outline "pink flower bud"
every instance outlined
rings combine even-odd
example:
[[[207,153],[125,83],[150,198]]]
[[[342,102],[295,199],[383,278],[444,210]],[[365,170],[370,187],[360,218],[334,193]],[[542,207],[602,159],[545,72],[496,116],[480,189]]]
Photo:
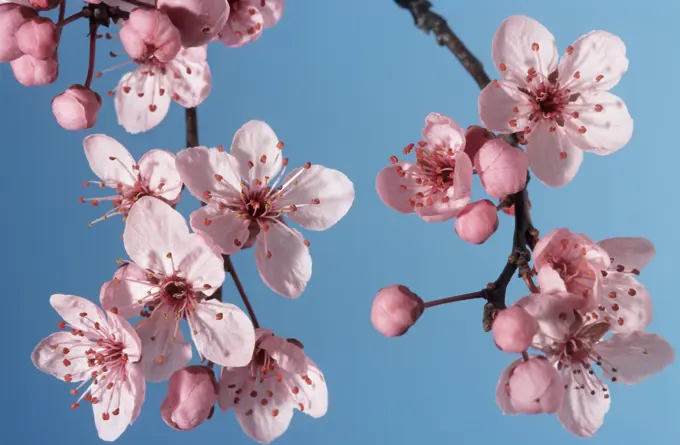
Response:
[[[48,18],[41,17],[37,17],[24,23],[17,32],[16,37],[19,49],[25,54],[31,55],[37,59],[44,60],[53,55],[57,49],[58,43],[57,29],[54,23]]]
[[[181,40],[179,31],[172,23],[165,13],[154,9],[138,8],[131,12],[129,18],[120,30],[120,38],[125,50],[132,59],[144,61],[152,56],[160,62],[164,63],[171,62],[181,49]]]
[[[379,332],[388,337],[400,336],[406,333],[410,327],[414,324],[422,314],[424,310],[424,303],[420,297],[414,293],[408,288],[402,285],[392,285],[381,289],[378,293],[373,303],[371,314],[371,320],[374,326]]]
[[[57,51],[52,56],[44,60],[37,59],[29,55],[25,55],[11,62],[11,66],[14,74],[18,82],[27,87],[34,86],[41,86],[51,84],[57,79],[59,69]]]
[[[161,406],[161,415],[166,424],[175,429],[184,431],[193,429],[211,417],[219,394],[218,385],[213,372],[210,368],[195,365],[183,368],[173,373],[168,382],[168,393]]]
[[[499,198],[519,192],[526,184],[527,172],[529,164],[528,157],[521,149],[515,147],[500,139],[495,139],[487,142],[478,151],[474,159],[474,166],[487,193],[494,198]]]
[[[460,238],[467,242],[475,244],[482,244],[494,234],[499,225],[496,206],[490,200],[480,200],[466,205],[456,219],[454,227],[456,232]]]
[[[546,358],[539,356],[532,356],[529,360],[518,364],[511,372],[505,389],[512,407],[517,411],[525,414],[554,413],[561,406],[565,392],[562,379],[557,371]]]
[[[40,10],[49,10],[53,9],[58,5],[60,0],[29,0],[29,2],[35,9]]]
[[[25,23],[36,16],[35,11],[27,7],[12,3],[0,4],[0,63],[10,62],[21,57],[23,53],[18,44],[16,35],[19,28]]]
[[[64,128],[68,130],[81,130],[91,128],[95,123],[97,119],[97,115],[101,107],[101,97],[95,92],[81,85],[76,85],[71,86],[63,93],[55,97],[52,102],[52,111],[58,123]]]
[[[537,320],[521,307],[517,306],[512,306],[499,312],[493,322],[493,335],[495,343],[502,351],[510,353],[520,353],[524,351],[531,345],[533,337],[537,333],[539,328]]]
[[[222,0],[158,0],[157,5],[159,9],[167,14],[172,22],[178,29],[180,33],[182,45],[186,48],[198,46],[205,44],[218,34],[224,26],[230,13],[230,9],[228,1]]]
[[[465,133],[465,148],[464,150],[468,155],[471,160],[474,160],[475,156],[481,147],[488,141],[494,138],[494,134],[490,132],[483,127],[477,126],[469,126]]]

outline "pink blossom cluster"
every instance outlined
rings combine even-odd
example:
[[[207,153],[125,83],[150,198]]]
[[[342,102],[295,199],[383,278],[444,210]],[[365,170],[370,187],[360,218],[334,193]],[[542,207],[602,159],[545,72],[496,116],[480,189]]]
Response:
[[[471,126],[465,131],[449,117],[434,113],[427,115],[420,142],[406,146],[402,154],[416,153],[415,163],[391,156],[392,165],[381,170],[376,179],[377,194],[386,205],[403,214],[415,213],[428,223],[455,219],[455,231],[465,242],[483,243],[499,228],[498,209],[515,216],[515,250],[509,259],[511,276],[518,270],[531,292],[506,309],[504,299],[508,283],[497,281],[481,291],[427,302],[402,284],[381,288],[374,301],[370,317],[375,328],[388,338],[404,335],[430,306],[483,297],[491,307],[492,332],[496,347],[507,353],[522,355],[502,372],[496,391],[496,401],[504,414],[556,414],[564,427],[575,436],[590,437],[601,427],[611,402],[607,381],[633,385],[664,369],[674,361],[674,350],[662,337],[645,331],[653,318],[650,295],[637,277],[656,252],[651,242],[644,238],[610,238],[596,243],[586,236],[558,228],[539,239],[531,224],[526,189],[529,171],[548,187],[563,187],[575,177],[586,151],[605,156],[623,147],[631,139],[633,122],[622,100],[607,91],[616,85],[628,66],[625,46],[619,38],[602,30],[588,33],[568,47],[560,62],[553,36],[539,23],[525,16],[513,16],[503,21],[493,40],[492,58],[503,80],[491,81],[479,94],[479,117],[485,127]],[[499,200],[498,206],[486,199],[471,202],[472,177],[477,176],[488,196]],[[522,214],[515,214],[517,202],[522,202]]]
[[[285,339],[261,327],[237,306],[215,298],[226,277],[224,256],[254,246],[256,263],[263,281],[275,292],[291,299],[300,296],[311,277],[310,243],[289,223],[293,222],[313,232],[331,228],[349,211],[354,199],[354,185],[342,172],[310,163],[288,171],[288,159],[283,157],[284,144],[264,121],[249,121],[236,132],[229,153],[222,148],[190,147],[175,155],[165,150],[150,150],[137,162],[120,143],[102,133],[84,138],[85,154],[99,181],[87,182],[114,190],[110,196],[87,200],[97,207],[107,200],[113,206],[99,221],[120,214],[125,220],[123,243],[130,260],[121,261],[111,280],[101,286],[100,307],[83,298],[71,295],[52,295],[51,304],[61,317],[60,331],[42,340],[31,356],[37,368],[67,382],[80,383],[70,393],[77,397],[72,408],[86,401],[92,404],[100,439],[115,441],[138,416],[145,397],[145,382],[169,381],[168,394],[160,409],[163,420],[176,430],[191,430],[213,415],[216,404],[225,412],[233,410],[245,433],[260,443],[270,442],[285,432],[296,409],[316,418],[327,412],[328,396],[324,375],[303,351],[300,341]],[[175,208],[184,187],[205,205],[191,214],[189,224]],[[192,343],[195,347],[203,365],[188,366],[193,356]],[[192,341],[185,339],[181,325],[186,324]],[[213,365],[222,367],[218,380],[213,373]]]
[[[123,75],[117,86],[106,94],[113,97],[119,124],[130,133],[144,132],[157,126],[166,116],[172,101],[186,108],[197,107],[208,95],[211,88],[211,75],[207,60],[207,43],[218,41],[229,47],[237,48],[257,40],[265,29],[273,26],[281,19],[285,0],[86,0],[87,5],[78,12],[66,17],[67,0],[0,0],[0,62],[10,62],[15,77],[24,86],[49,85],[57,80],[59,69],[58,54],[63,27],[82,19],[89,23],[89,64],[85,83],[72,85],[52,100],[52,111],[58,123],[67,130],[80,130],[93,128],[102,105],[102,97],[91,88],[93,80],[114,69],[129,65],[135,69]],[[102,40],[119,40],[128,60],[95,73],[95,56]],[[100,27],[115,24],[120,28],[119,33],[98,33]],[[59,7],[58,18],[54,20],[41,14]],[[106,50],[111,57],[120,57],[117,52]]]

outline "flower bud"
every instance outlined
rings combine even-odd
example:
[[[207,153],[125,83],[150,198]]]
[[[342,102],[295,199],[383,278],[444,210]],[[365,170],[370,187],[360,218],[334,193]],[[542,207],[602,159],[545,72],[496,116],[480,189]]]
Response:
[[[181,40],[179,31],[173,24],[165,13],[154,9],[138,8],[131,12],[129,18],[122,27],[120,31],[120,39],[128,55],[133,59],[143,61],[148,59],[152,56],[161,63],[167,63],[174,59],[181,49]]]
[[[53,9],[58,5],[60,0],[29,0],[29,2],[35,9],[40,10],[49,10]]]
[[[48,18],[41,17],[37,17],[24,23],[19,29],[16,34],[17,44],[20,50],[25,54],[30,55],[39,60],[45,60],[54,54],[58,45],[58,40],[57,29],[54,23]]]
[[[465,148],[464,150],[472,161],[475,157],[480,148],[488,141],[494,138],[494,134],[490,132],[483,127],[474,125],[467,128],[465,134]]]
[[[510,353],[520,353],[524,351],[531,345],[533,337],[539,330],[538,321],[520,306],[512,306],[499,312],[498,312],[493,322],[493,335],[495,343],[502,351]]]
[[[422,299],[408,288],[402,285],[392,285],[381,289],[377,294],[372,306],[371,315],[371,320],[374,326],[379,332],[388,337],[400,336],[406,333],[410,327],[414,324],[422,314],[425,308]]]
[[[498,228],[499,224],[496,207],[490,200],[480,200],[466,205],[458,216],[454,224],[455,230],[459,237],[467,242],[475,244],[482,244],[492,236]]]
[[[204,366],[195,365],[183,368],[173,373],[168,382],[168,393],[161,406],[161,415],[166,424],[177,430],[185,431],[193,429],[211,417],[219,392],[218,385],[212,370]]]
[[[52,111],[58,123],[64,128],[68,130],[81,130],[91,128],[96,122],[98,113],[101,107],[101,97],[94,91],[81,85],[76,84],[66,89],[65,92],[55,97],[52,102]]]
[[[544,413],[551,414],[557,411],[562,403],[565,391],[562,379],[557,371],[546,358],[539,356],[532,356],[529,360],[518,364],[511,372],[505,389],[512,407],[518,412],[526,414],[535,414]]]
[[[12,3],[4,3],[0,5],[0,63],[10,62],[21,57],[23,53],[17,42],[17,32],[21,26],[29,20],[36,17],[35,11],[27,7]]]
[[[221,31],[225,24],[229,15],[230,11],[229,3],[224,0],[158,0],[157,8],[166,13],[174,25],[179,31],[181,38],[182,45],[186,48],[199,46],[207,43]]]
[[[51,84],[57,79],[59,69],[57,51],[52,56],[44,60],[40,60],[28,55],[24,55],[11,62],[11,66],[16,79],[21,84],[28,87],[35,86],[41,86]]]
[[[474,159],[474,166],[487,193],[494,198],[499,198],[519,192],[526,184],[529,161],[525,152],[498,138],[487,142],[478,151]]]

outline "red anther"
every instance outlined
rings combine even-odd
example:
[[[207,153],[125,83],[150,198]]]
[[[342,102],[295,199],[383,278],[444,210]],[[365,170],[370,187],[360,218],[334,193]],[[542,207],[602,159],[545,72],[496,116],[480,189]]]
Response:
[[[81,203],[85,203],[85,201],[83,197],[82,196],[78,198],[79,202]]]
[[[307,240],[304,240],[303,243],[306,247],[309,247],[311,243]]]
[[[277,149],[281,150],[284,146],[284,142],[283,141],[279,141],[276,146],[277,148]]]
[[[216,320],[222,320],[223,318],[223,313],[217,313],[216,316]]]
[[[306,162],[304,166],[305,169],[307,169],[311,168],[311,164],[310,162]]]
[[[157,106],[154,104],[150,104],[149,107],[149,111],[154,112],[157,110]]]
[[[105,422],[106,421],[110,419],[110,414],[105,412],[106,413],[102,413],[102,418]]]
[[[79,405],[78,403],[73,403],[71,406],[71,408],[75,410],[76,409],[80,406]]]
[[[58,325],[59,329],[63,329],[66,328],[66,322],[64,321],[62,321],[58,323]]]
[[[219,174],[215,174],[214,176],[217,181],[221,181],[225,178],[223,176]]]
[[[317,198],[313,198],[311,201],[311,203],[315,205],[319,205],[320,204],[320,200]]]
[[[271,251],[267,251],[266,256],[267,259],[270,259],[272,257],[272,253]]]
[[[91,205],[96,207],[97,206],[99,205],[99,200],[95,200],[97,199],[91,201]]]
[[[266,155],[262,155],[260,159],[260,162],[263,164],[265,164],[267,160],[267,156]]]

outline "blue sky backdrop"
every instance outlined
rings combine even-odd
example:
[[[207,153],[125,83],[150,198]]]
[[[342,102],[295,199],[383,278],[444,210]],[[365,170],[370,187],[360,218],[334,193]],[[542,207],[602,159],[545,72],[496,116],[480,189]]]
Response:
[[[307,291],[295,302],[276,295],[260,281],[251,250],[233,258],[263,326],[304,342],[306,352],[325,371],[330,391],[330,408],[326,417],[317,421],[297,412],[288,433],[276,442],[281,445],[412,444],[489,444],[498,442],[559,445],[579,443],[551,416],[503,417],[493,398],[498,374],[514,357],[499,352],[481,328],[482,301],[471,301],[430,309],[406,337],[385,339],[372,328],[369,316],[373,295],[382,286],[403,282],[427,300],[477,290],[497,276],[510,249],[512,219],[502,214],[499,232],[483,246],[467,245],[455,235],[452,222],[433,224],[396,213],[384,206],[375,193],[375,175],[406,143],[418,141],[425,116],[432,111],[447,114],[465,127],[477,123],[477,86],[452,55],[414,27],[410,15],[389,0],[315,1],[288,1],[282,21],[253,44],[237,50],[213,44],[208,50],[214,81],[212,93],[199,110],[200,143],[229,146],[234,132],[249,119],[265,119],[284,142],[292,165],[311,161],[344,171],[356,185],[356,202],[347,216],[328,232],[307,232],[315,267]],[[59,318],[47,302],[52,293],[70,293],[97,299],[101,283],[112,278],[118,256],[126,257],[120,237],[124,224],[117,218],[88,229],[86,222],[99,216],[101,210],[78,204],[78,195],[93,196],[103,190],[83,189],[80,182],[94,178],[83,153],[82,140],[89,133],[105,133],[121,141],[137,158],[152,147],[178,151],[184,143],[184,110],[174,104],[162,125],[143,135],[129,136],[116,123],[112,100],[105,96],[98,124],[89,132],[62,131],[51,114],[50,99],[71,84],[84,82],[87,60],[86,23],[76,23],[65,29],[60,78],[53,86],[27,89],[15,82],[8,64],[0,65],[0,190],[4,190],[0,225],[3,235],[2,256],[5,346],[0,374],[4,383],[0,408],[3,444],[98,444],[90,407],[70,410],[69,386],[34,369],[29,354],[41,338],[55,331]],[[654,300],[655,318],[650,328],[679,346],[677,272],[680,243],[677,228],[677,170],[680,160],[677,138],[678,17],[680,2],[654,0],[642,2],[607,0],[556,3],[541,0],[464,2],[437,0],[434,5],[495,78],[490,56],[492,36],[504,17],[526,13],[552,30],[561,50],[590,30],[601,29],[620,35],[628,47],[630,70],[613,92],[624,99],[636,123],[630,145],[608,157],[587,156],[579,174],[567,188],[554,190],[532,181],[530,188],[534,223],[544,233],[562,226],[598,239],[616,236],[647,236],[655,243],[658,255],[641,275]],[[680,436],[680,386],[677,367],[633,387],[613,386],[612,407],[594,444],[642,443],[671,444]],[[158,415],[166,384],[150,384],[142,414],[120,439],[119,444],[252,443],[241,431],[232,414],[218,414],[195,431],[173,432]],[[94,86],[105,94],[125,72],[120,70],[96,80]],[[109,41],[99,50],[98,70],[113,65],[103,48],[121,49]],[[178,208],[186,215],[199,205],[188,193]],[[226,281],[226,300],[241,305],[231,281]],[[511,285],[511,301],[527,293],[519,282]],[[475,199],[484,198],[481,187],[475,186]]]

